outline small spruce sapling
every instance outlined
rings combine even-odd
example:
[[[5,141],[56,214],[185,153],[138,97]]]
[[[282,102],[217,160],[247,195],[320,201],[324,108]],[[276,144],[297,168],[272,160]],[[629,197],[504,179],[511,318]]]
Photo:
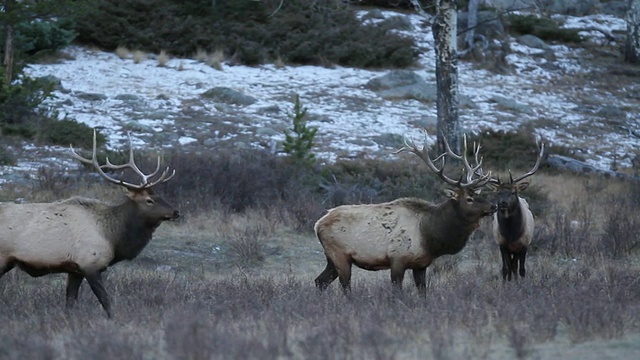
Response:
[[[311,150],[313,146],[315,136],[318,129],[315,127],[308,127],[305,120],[307,110],[301,103],[298,94],[295,98],[293,117],[293,128],[284,131],[285,139],[283,143],[284,152],[288,154],[296,162],[308,166],[312,166],[315,162],[315,154],[313,154]]]

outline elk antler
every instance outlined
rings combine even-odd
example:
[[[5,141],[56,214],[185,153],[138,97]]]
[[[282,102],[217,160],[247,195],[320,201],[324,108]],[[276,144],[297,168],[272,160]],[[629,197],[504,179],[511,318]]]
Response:
[[[463,140],[464,149],[461,155],[454,153],[451,148],[446,139],[444,139],[445,148],[445,152],[441,154],[432,160],[428,152],[427,146],[423,146],[420,150],[414,141],[405,137],[405,146],[395,152],[409,151],[417,155],[425,162],[429,169],[436,173],[442,179],[448,184],[460,188],[477,188],[485,185],[491,178],[491,173],[484,174],[481,168],[482,160],[479,156],[480,144],[474,144],[474,151],[475,165],[472,166],[467,159],[467,141],[465,134]],[[446,156],[462,161],[464,168],[463,173],[459,180],[453,180],[444,174],[444,170],[446,163]],[[443,161],[440,169],[433,163],[439,160]],[[464,183],[461,181],[466,173],[466,182]],[[424,134],[426,139],[428,135],[425,129]],[[478,177],[474,179],[474,175],[478,175]]]
[[[129,189],[141,189],[150,188],[160,183],[163,183],[171,179],[175,174],[175,169],[169,174],[169,166],[162,173],[159,178],[149,183],[149,179],[155,176],[160,171],[160,156],[158,156],[158,160],[156,170],[150,174],[146,175],[141,171],[135,163],[134,158],[133,149],[130,137],[130,155],[128,163],[120,165],[114,165],[106,157],[106,164],[102,165],[98,164],[96,147],[97,141],[96,136],[96,132],[94,129],[93,136],[93,151],[91,160],[78,155],[71,145],[70,146],[71,153],[74,158],[84,163],[91,164],[103,178],[112,183],[124,186]],[[110,177],[102,169],[112,169],[116,170],[130,168],[131,169],[142,178],[142,182],[138,185],[126,182]]]
[[[538,146],[540,150],[535,164],[534,165],[532,169],[523,175],[515,179],[514,180],[512,174],[510,169],[509,171],[510,181],[513,185],[514,184],[532,175],[537,171],[542,159],[544,151],[544,143],[539,142],[541,141],[536,141],[536,145]]]

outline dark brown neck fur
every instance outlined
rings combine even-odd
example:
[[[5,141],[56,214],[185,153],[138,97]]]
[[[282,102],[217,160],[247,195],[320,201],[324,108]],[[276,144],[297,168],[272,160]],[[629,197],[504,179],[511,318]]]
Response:
[[[506,217],[503,211],[498,210],[497,215],[500,233],[506,241],[508,243],[516,241],[521,238],[524,231],[524,226],[523,213],[521,208],[519,199],[518,198],[515,206],[509,206],[508,212],[510,216]]]
[[[470,236],[477,227],[477,220],[473,221],[467,220],[463,217],[458,202],[452,199],[449,199],[423,215],[420,226],[424,245],[433,258],[448,254],[450,255],[455,254],[461,251],[467,243]]]

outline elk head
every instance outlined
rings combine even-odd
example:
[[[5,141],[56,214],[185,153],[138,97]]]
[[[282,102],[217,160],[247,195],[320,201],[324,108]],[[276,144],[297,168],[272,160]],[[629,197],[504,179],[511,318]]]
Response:
[[[521,181],[536,173],[540,164],[544,151],[544,143],[537,142],[539,150],[535,164],[528,172],[518,177],[514,178],[510,169],[509,172],[509,182],[502,182],[499,177],[489,179],[489,185],[497,194],[498,211],[506,217],[514,211],[519,202],[519,192],[524,190],[529,187],[529,183]]]
[[[93,150],[91,159],[85,158],[76,153],[71,145],[70,149],[73,157],[81,162],[89,164],[108,182],[122,186],[127,190],[127,196],[137,207],[140,211],[137,212],[147,224],[154,227],[159,225],[164,220],[172,220],[179,217],[179,212],[158,195],[154,194],[152,188],[157,185],[169,181],[175,174],[175,169],[170,172],[169,167],[165,168],[162,172],[155,180],[151,180],[159,173],[161,165],[160,156],[158,156],[156,170],[149,174],[144,174],[135,163],[133,149],[130,138],[130,148],[129,161],[121,165],[113,165],[107,157],[105,165],[100,165],[97,159],[96,143],[97,145],[96,132],[94,129],[93,138]],[[111,177],[105,173],[104,169],[119,170],[130,169],[141,178],[140,184],[135,184]]]
[[[473,218],[479,220],[481,217],[493,214],[496,210],[496,205],[485,199],[476,198],[480,193],[482,187],[486,185],[491,179],[491,173],[484,174],[482,168],[482,159],[479,155],[480,148],[480,144],[474,144],[473,152],[474,156],[474,164],[472,165],[467,157],[467,143],[466,134],[463,137],[463,148],[462,155],[455,154],[446,140],[444,142],[445,148],[445,152],[432,159],[426,145],[419,149],[413,141],[405,138],[405,146],[396,152],[409,151],[417,155],[427,166],[432,171],[450,187],[444,191],[450,198],[456,201],[465,217]],[[447,156],[463,163],[462,174],[458,180],[452,179],[444,173]],[[441,162],[440,168],[434,163]],[[425,132],[425,138],[429,135]]]

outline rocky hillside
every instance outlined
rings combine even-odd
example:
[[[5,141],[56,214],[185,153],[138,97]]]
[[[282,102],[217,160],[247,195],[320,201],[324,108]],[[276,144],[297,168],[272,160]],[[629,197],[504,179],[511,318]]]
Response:
[[[28,73],[33,76],[50,76],[60,81],[56,96],[48,104],[67,116],[100,129],[107,136],[110,148],[123,146],[130,131],[137,147],[179,147],[185,151],[214,150],[220,148],[264,148],[276,152],[281,151],[284,130],[290,127],[294,96],[298,94],[309,115],[309,124],[318,128],[316,152],[324,159],[363,157],[392,157],[405,135],[419,138],[422,127],[434,132],[436,121],[434,51],[429,19],[418,15],[376,10],[360,12],[363,21],[380,21],[385,18],[395,17],[398,32],[417,38],[421,53],[420,61],[414,68],[400,71],[350,69],[333,66],[320,67],[271,64],[254,67],[239,66],[223,61],[216,69],[197,59],[172,58],[165,62],[154,54],[117,54],[70,46],[56,62],[30,65]],[[621,167],[630,166],[640,138],[640,100],[639,69],[624,65],[619,50],[626,26],[621,17],[602,13],[577,17],[565,15],[561,18],[565,28],[577,28],[585,41],[574,45],[546,42],[532,35],[513,37],[502,43],[494,42],[481,56],[462,59],[459,63],[461,118],[465,131],[477,133],[487,130],[524,131],[543,138],[549,143],[568,148],[574,156],[597,168],[608,169],[614,161]],[[16,168],[1,170],[6,175],[37,165],[45,158],[53,159],[63,166],[72,166],[63,148],[35,148],[26,152]]]

